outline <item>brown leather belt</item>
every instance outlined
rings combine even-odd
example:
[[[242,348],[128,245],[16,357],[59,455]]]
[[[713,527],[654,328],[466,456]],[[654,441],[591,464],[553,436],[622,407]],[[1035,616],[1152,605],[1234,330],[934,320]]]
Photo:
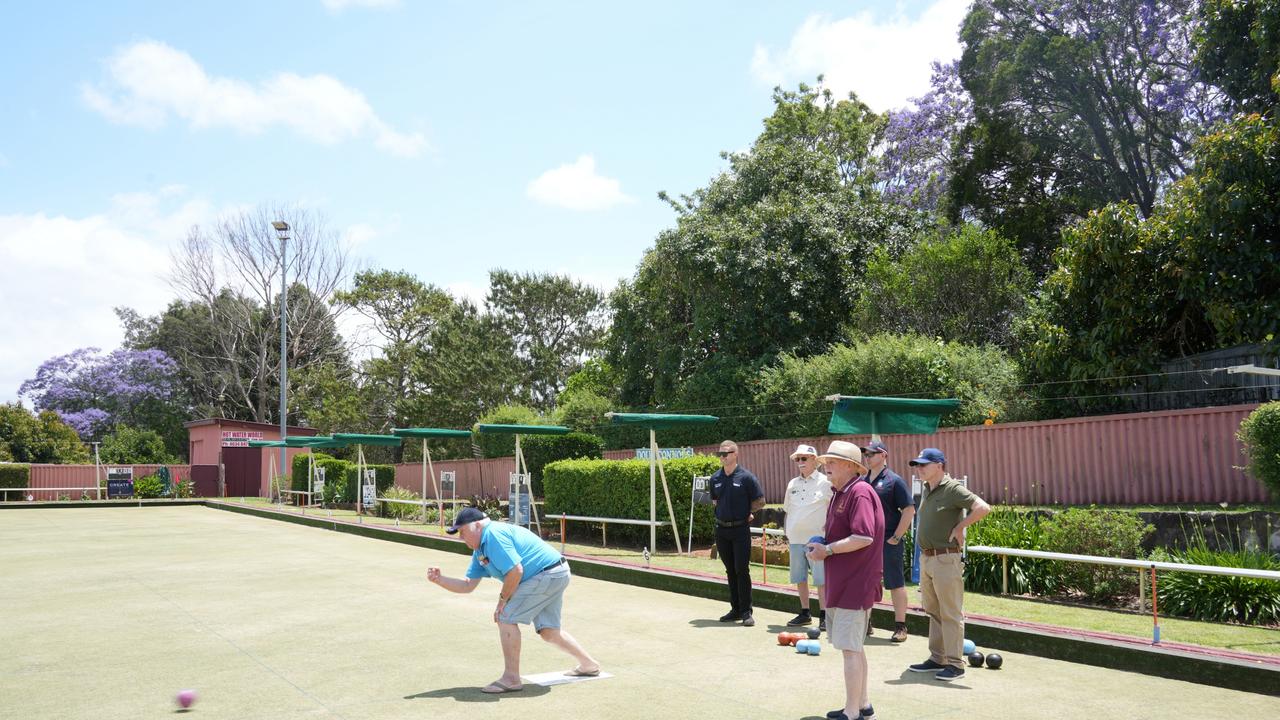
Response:
[[[926,556],[934,556],[942,554],[958,554],[963,552],[960,548],[944,548],[936,549],[922,548],[921,553]]]

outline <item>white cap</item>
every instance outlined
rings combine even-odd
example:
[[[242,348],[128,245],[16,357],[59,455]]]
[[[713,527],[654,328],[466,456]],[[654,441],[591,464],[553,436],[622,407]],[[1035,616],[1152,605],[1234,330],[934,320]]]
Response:
[[[818,454],[816,450],[813,446],[801,444],[797,446],[796,450],[791,454],[791,458],[801,455],[807,455],[816,458]]]

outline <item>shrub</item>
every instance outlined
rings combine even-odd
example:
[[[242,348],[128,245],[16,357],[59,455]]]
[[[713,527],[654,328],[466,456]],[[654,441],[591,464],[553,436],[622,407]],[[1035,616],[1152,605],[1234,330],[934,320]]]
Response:
[[[1130,511],[1102,510],[1092,506],[1088,508],[1073,508],[1058,514],[1045,524],[1044,549],[1054,552],[1132,559],[1139,556],[1141,542],[1155,529]],[[1134,574],[1131,569],[1079,563],[1058,563],[1062,590],[1076,591],[1095,601],[1114,602],[1135,592]]]
[[[564,435],[556,435],[530,436],[522,439],[522,449],[531,478],[531,488],[535,498],[544,496],[542,481],[544,467],[551,462],[567,459],[599,459],[603,458],[604,440],[599,436],[583,433],[571,433]]]
[[[822,354],[806,357],[785,355],[758,374],[754,401],[767,413],[760,422],[767,437],[810,437],[825,434],[832,404],[820,399],[832,393],[872,396],[880,395],[955,398],[962,403],[956,410],[940,417],[941,426],[981,425],[993,410],[1001,421],[1016,419],[1027,411],[1017,387],[1021,377],[1016,362],[1000,349],[942,342],[917,335],[895,335],[883,333],[853,343],[833,346]]]
[[[137,479],[134,483],[134,497],[141,498],[157,498],[162,497],[165,493],[165,486],[163,481],[158,475],[152,474]]]
[[[112,433],[103,438],[99,456],[103,463],[116,464],[167,464],[176,462],[176,458],[170,455],[161,436],[153,430],[143,430],[123,425],[116,425]]]
[[[180,480],[175,483],[175,497],[180,498],[190,498],[194,497],[194,484],[192,480],[188,479],[186,480]]]
[[[327,456],[323,459],[317,458],[316,463],[316,468],[324,468],[325,474],[325,485],[323,493],[323,500],[326,504],[338,502],[353,502],[353,500],[342,499],[349,496],[353,498],[354,494],[349,494],[347,487],[348,471],[354,471],[355,464],[345,460],[333,458]]]
[[[359,483],[357,479],[357,464],[347,462],[342,489],[342,494],[338,502],[355,504],[356,500],[356,494]],[[377,496],[383,496],[387,489],[394,485],[395,469],[393,465],[371,465],[364,466],[375,471],[375,484]],[[328,482],[329,474],[326,470],[326,497],[328,494]]]
[[[1280,622],[1280,582],[1259,579],[1181,572],[1160,572],[1157,581],[1157,593],[1159,608],[1162,612],[1207,621],[1253,624],[1269,624]],[[1156,550],[1152,558],[1192,564],[1280,571],[1280,563],[1263,550],[1211,550],[1201,538],[1185,551]]]
[[[548,464],[544,470],[545,507],[547,513],[626,519],[649,519],[649,463],[643,460],[562,460]],[[682,540],[687,537],[693,476],[712,475],[719,467],[719,462],[709,455],[665,461],[664,465],[679,534]],[[710,540],[714,533],[714,515],[711,505],[698,505],[694,514],[694,538],[700,540]],[[622,540],[647,541],[649,532],[646,526],[619,525],[609,528],[609,536]],[[670,520],[660,480],[657,490],[657,520]],[[666,541],[668,529],[659,528]]]
[[[1246,470],[1265,486],[1273,497],[1280,497],[1280,401],[1274,401],[1263,405],[1254,410],[1241,424],[1237,435],[1243,446],[1248,463]]]
[[[503,517],[503,511],[502,500],[496,496],[484,494],[472,495],[469,499],[468,504],[481,510],[492,520],[501,520]],[[446,520],[451,522],[453,514],[446,512]],[[456,514],[456,506],[453,513]]]
[[[29,486],[29,482],[30,466],[26,464],[20,464],[0,463],[0,488],[25,488]],[[3,493],[2,495],[6,497],[14,495],[13,493]]]
[[[422,517],[422,505],[413,505],[402,502],[379,502],[379,514],[383,517],[418,520]],[[378,495],[388,499],[421,502],[421,496],[413,491],[396,485],[392,485]]]
[[[1001,508],[997,508],[967,531],[968,544],[1046,551],[1046,526],[1048,522],[1039,512],[1030,512]],[[1058,592],[1060,584],[1058,570],[1054,562],[1030,558],[1008,557],[1008,591],[1014,594],[1052,594]],[[1001,593],[1003,586],[1003,561],[1001,556],[984,553],[972,553],[967,556],[965,577],[966,589],[985,593]]]
[[[290,489],[296,491],[306,491],[308,482],[311,459],[308,453],[299,453],[293,457]],[[318,468],[322,460],[334,460],[333,456],[324,453],[314,452],[313,457]],[[329,476],[327,470],[326,480]]]

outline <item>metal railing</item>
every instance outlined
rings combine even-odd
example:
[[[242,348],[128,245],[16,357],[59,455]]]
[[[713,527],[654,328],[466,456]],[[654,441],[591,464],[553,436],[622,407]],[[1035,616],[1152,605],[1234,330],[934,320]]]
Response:
[[[1006,548],[976,545],[967,547],[965,551],[997,555],[1002,558],[1002,594],[1008,594],[1008,560],[1010,556],[1052,561],[1082,563],[1135,569],[1138,575],[1139,609],[1145,608],[1146,572],[1150,579],[1153,620],[1153,644],[1160,643],[1160,632],[1158,618],[1157,571],[1198,573],[1267,580],[1280,582],[1280,571],[1275,571],[1247,568],[1238,568],[1137,559],[1115,558],[1014,548]]]
[[[607,527],[608,523],[627,525],[636,525],[660,527],[665,526],[672,526],[674,530],[678,531],[670,521],[656,521],[632,519],[594,517],[559,514],[549,514],[544,516],[550,520],[556,519],[560,520],[561,551],[563,552],[565,547],[565,538],[567,526],[567,521],[577,521],[601,523],[602,539],[602,546],[607,546]]]

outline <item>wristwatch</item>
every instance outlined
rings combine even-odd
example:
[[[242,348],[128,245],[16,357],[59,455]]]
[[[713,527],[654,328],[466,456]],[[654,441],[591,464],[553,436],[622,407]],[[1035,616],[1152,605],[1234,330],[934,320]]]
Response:
[[[824,547],[828,555],[828,556],[832,556],[837,553],[835,553],[830,544],[824,544]]]

